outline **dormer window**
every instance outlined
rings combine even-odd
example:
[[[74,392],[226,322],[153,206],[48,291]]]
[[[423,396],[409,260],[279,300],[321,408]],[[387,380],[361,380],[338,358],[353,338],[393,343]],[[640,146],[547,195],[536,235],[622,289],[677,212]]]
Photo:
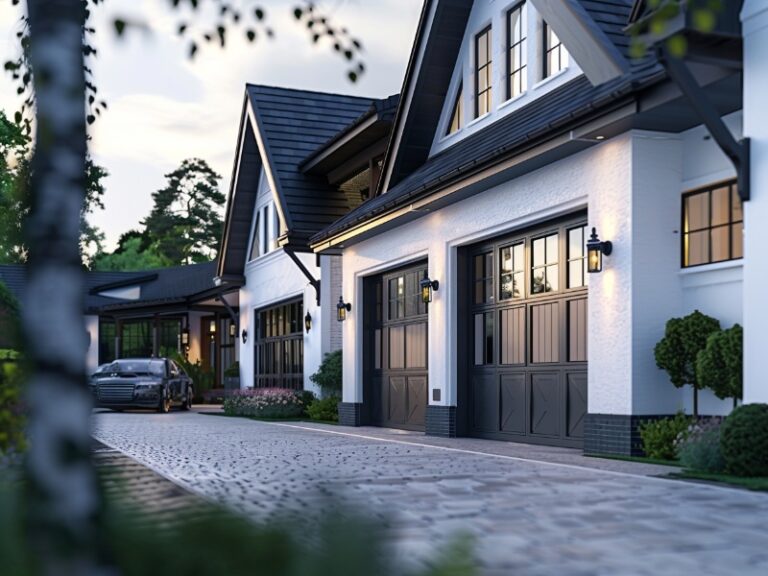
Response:
[[[451,122],[447,131],[446,135],[450,135],[458,131],[462,128],[463,106],[463,86],[460,85],[457,94],[451,118]]]
[[[483,116],[491,111],[492,101],[492,31],[491,26],[489,26],[476,36],[475,46],[476,94],[476,117]]]
[[[528,56],[527,43],[527,32],[528,12],[526,2],[522,2],[507,13],[507,51],[508,55],[507,66],[508,77],[507,94],[508,99],[514,98],[524,93],[527,89],[527,60]]]
[[[277,239],[279,235],[279,217],[274,204],[270,202],[258,208],[255,213],[251,243],[251,249],[249,255],[249,261],[254,260],[271,252],[277,249]]]
[[[569,59],[569,55],[565,47],[552,28],[544,21],[542,30],[543,36],[543,79],[549,78],[568,67]]]

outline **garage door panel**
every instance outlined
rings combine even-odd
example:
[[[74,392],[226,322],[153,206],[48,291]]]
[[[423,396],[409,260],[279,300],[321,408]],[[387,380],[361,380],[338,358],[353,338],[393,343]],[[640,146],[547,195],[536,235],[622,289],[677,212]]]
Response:
[[[567,375],[567,410],[566,408],[567,419],[566,423],[567,435],[574,438],[583,438],[583,433],[584,419],[586,415],[588,406],[587,401],[587,382],[588,380],[586,372],[572,372]]]
[[[499,430],[499,392],[496,374],[486,374],[484,375],[476,375],[472,381],[472,394],[473,428],[479,431],[496,432]]]
[[[531,415],[530,428],[530,434],[554,436],[559,435],[559,388],[558,383],[559,373],[532,373],[531,378],[531,404],[530,411]]]
[[[505,374],[501,376],[501,430],[510,433],[524,434],[526,430],[526,377],[524,373],[521,374]]]
[[[410,425],[424,425],[426,410],[426,406],[428,401],[427,394],[427,380],[426,376],[420,376],[416,377],[407,377],[408,413],[407,423]]]
[[[402,376],[396,377],[389,377],[388,412],[388,420],[394,423],[403,423],[406,421],[407,399],[406,378]]]

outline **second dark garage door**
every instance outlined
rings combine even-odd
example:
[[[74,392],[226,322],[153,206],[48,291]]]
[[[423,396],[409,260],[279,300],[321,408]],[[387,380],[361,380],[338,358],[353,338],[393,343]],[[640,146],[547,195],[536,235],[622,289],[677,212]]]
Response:
[[[467,431],[473,436],[577,447],[582,444],[583,420],[587,410],[587,278],[585,262],[586,219],[582,217],[557,222],[472,247],[465,254],[465,294],[461,297],[466,303],[462,333],[467,335],[461,345],[465,351],[463,398]]]

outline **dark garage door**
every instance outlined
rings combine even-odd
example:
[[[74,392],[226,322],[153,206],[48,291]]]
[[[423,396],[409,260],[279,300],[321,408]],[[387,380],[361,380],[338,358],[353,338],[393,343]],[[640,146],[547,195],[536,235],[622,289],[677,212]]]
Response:
[[[425,413],[428,402],[427,393],[428,372],[427,367],[427,306],[421,301],[419,283],[426,269],[426,263],[369,280],[367,292],[370,305],[366,320],[368,324],[365,333],[369,335],[367,345],[368,385],[364,392],[370,401],[369,408],[372,423],[376,425],[415,430],[424,430]]]
[[[466,419],[470,434],[474,436],[567,446],[580,446],[582,442],[583,422],[587,409],[587,280],[585,255],[586,225],[582,218],[554,224],[475,246],[468,251],[466,261],[467,272],[465,333],[466,365],[465,390]]]

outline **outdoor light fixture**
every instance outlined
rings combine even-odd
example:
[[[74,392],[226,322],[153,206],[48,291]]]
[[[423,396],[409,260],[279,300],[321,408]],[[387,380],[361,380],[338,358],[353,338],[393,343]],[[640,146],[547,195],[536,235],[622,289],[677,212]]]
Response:
[[[186,327],[182,329],[181,334],[181,345],[184,347],[189,347],[190,337],[190,332],[188,327]]]
[[[232,339],[236,338],[237,331],[237,327],[233,321],[229,326],[229,335]]]
[[[246,329],[243,329],[241,333],[242,342],[244,345],[247,341],[248,335],[248,333]]]
[[[351,312],[351,304],[345,303],[342,296],[340,296],[339,301],[337,305],[337,319],[340,323],[346,320],[347,312]]]
[[[587,269],[588,273],[598,273],[602,271],[603,264],[602,259],[603,255],[609,256],[612,252],[612,243],[609,241],[601,241],[596,233],[596,229],[593,226],[590,238],[587,243]]]
[[[213,336],[216,332],[216,321],[214,320],[209,322],[209,333]]]
[[[304,323],[306,331],[306,333],[309,333],[312,327],[312,317],[308,310],[304,318]]]
[[[438,291],[439,287],[439,281],[435,280],[430,280],[425,269],[423,280],[422,278],[420,284],[422,300],[424,304],[428,304],[432,302],[433,296],[433,291]]]

